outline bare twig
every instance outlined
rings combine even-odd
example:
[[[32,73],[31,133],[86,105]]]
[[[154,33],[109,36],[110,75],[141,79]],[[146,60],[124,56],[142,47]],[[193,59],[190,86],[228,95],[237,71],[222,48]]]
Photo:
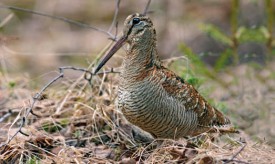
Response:
[[[115,26],[117,31],[117,23],[118,25],[117,16],[118,16],[120,1],[122,0],[117,0],[116,5],[115,13],[113,19],[111,26],[109,28],[108,33],[112,33],[110,32],[112,31]],[[116,38],[116,33],[115,36]]]
[[[13,18],[14,14],[12,14],[14,13],[10,14],[0,22],[0,28],[4,26]]]
[[[148,0],[148,1],[144,10],[143,14],[146,15],[148,12],[149,7],[151,2],[151,0]]]
[[[39,93],[36,94],[36,99],[33,100],[37,100],[46,89],[55,82],[60,79],[64,77],[64,70],[73,70],[82,72],[86,73],[84,75],[84,79],[88,81],[89,81],[90,85],[92,85],[91,80],[92,82],[92,78],[94,75],[98,75],[112,73],[121,73],[118,71],[114,71],[114,69],[112,68],[108,71],[99,72],[95,74],[92,72],[86,69],[73,67],[74,66],[67,66],[63,67],[60,67],[59,70],[59,75],[52,80],[41,89]]]
[[[235,159],[237,155],[238,155],[243,151],[247,144],[245,143],[241,149],[234,154],[230,160],[231,160]]]
[[[223,159],[222,161],[226,163],[232,162],[236,161],[234,162],[238,162],[248,164],[247,162],[236,160],[235,159],[244,149],[247,145],[246,143],[245,143],[240,150],[235,153],[230,159]]]
[[[93,26],[83,23],[70,19],[64,17],[56,16],[55,16],[48,14],[36,11],[31,10],[18,7],[3,5],[1,5],[0,8],[8,9],[13,10],[24,12],[30,13],[46,17],[59,20],[64,22],[78,26],[85,28],[93,29],[94,30],[109,36],[112,40],[116,40],[116,36],[111,33],[108,31],[103,30],[94,26]],[[116,19],[116,15],[115,15],[114,19]],[[118,13],[118,11],[115,12]],[[110,29],[112,29],[111,27]]]
[[[21,131],[21,130],[25,124],[25,120],[23,117],[22,120],[21,124],[19,128],[15,133],[16,134],[12,135],[9,139],[9,134],[8,137],[7,142],[0,145],[0,150],[3,146],[4,147],[0,153],[0,154],[4,154],[2,153],[5,152],[9,142],[19,133],[21,133],[25,135],[27,135]],[[21,110],[15,119],[12,124],[9,128],[11,128],[17,121],[18,119],[19,121],[20,117],[22,110]]]
[[[238,160],[233,160],[235,159],[228,161],[230,162],[236,162],[240,164],[251,164],[249,163],[244,161]],[[227,163],[229,162],[224,162]]]
[[[13,114],[12,110],[10,108],[7,113],[0,117],[0,124],[2,122],[7,118]]]

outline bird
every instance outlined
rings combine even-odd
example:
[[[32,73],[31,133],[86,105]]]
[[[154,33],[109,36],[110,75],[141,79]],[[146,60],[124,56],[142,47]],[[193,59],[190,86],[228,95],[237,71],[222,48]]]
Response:
[[[107,62],[124,44],[128,45],[126,49],[126,55],[123,60],[119,80],[117,103],[117,108],[121,110],[126,119],[132,124],[151,134],[154,138],[175,139],[187,137],[192,137],[211,130],[216,127],[231,126],[230,120],[219,111],[208,103],[191,84],[164,66],[158,56],[157,49],[156,31],[154,27],[153,23],[149,17],[143,14],[136,13],[128,16],[124,23],[123,34],[117,42],[103,58],[95,69],[94,73],[97,73]]]

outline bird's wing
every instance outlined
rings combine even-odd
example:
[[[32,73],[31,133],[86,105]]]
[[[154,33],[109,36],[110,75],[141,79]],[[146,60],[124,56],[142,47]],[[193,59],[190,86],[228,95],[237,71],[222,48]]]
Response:
[[[218,125],[219,126],[223,125],[230,124],[230,120],[227,118],[219,111],[210,105],[198,92],[193,86],[189,84],[180,77],[173,72],[163,67],[157,68],[157,67],[153,69],[159,69],[157,70],[153,70],[154,76],[159,76],[157,77],[161,79],[161,84],[164,90],[170,95],[174,98],[181,102],[184,107],[183,111],[184,110],[192,110],[197,114],[198,120],[198,125],[203,127],[205,126],[206,127]]]

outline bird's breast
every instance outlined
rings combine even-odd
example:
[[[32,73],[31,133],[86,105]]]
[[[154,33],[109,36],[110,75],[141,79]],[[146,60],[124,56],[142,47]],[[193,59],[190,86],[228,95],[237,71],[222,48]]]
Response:
[[[118,102],[120,106],[122,111],[127,115],[128,113],[132,113],[149,110],[149,109],[154,107],[149,103],[153,101],[154,100],[150,97],[157,94],[157,88],[151,87],[147,80],[143,81],[135,82],[129,82],[125,83],[124,81],[121,81],[125,79],[121,79],[118,92]],[[157,97],[155,101],[159,101],[157,99]]]
[[[127,79],[121,78],[118,93],[118,107],[123,113],[128,121],[137,126],[150,133],[155,136],[165,138],[171,138],[188,134],[191,130],[195,126],[197,121],[195,113],[191,111],[186,111],[180,102],[171,96],[168,95],[161,86],[160,81],[154,81],[153,78],[148,77],[140,81],[127,81]]]

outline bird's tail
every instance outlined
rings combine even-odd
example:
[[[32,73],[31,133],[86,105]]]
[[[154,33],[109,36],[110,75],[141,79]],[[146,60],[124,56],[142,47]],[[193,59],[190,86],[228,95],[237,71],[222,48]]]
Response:
[[[213,123],[212,121],[213,126],[220,126],[227,125],[231,124],[231,121],[219,111],[215,108],[214,109],[216,116],[213,121]]]

